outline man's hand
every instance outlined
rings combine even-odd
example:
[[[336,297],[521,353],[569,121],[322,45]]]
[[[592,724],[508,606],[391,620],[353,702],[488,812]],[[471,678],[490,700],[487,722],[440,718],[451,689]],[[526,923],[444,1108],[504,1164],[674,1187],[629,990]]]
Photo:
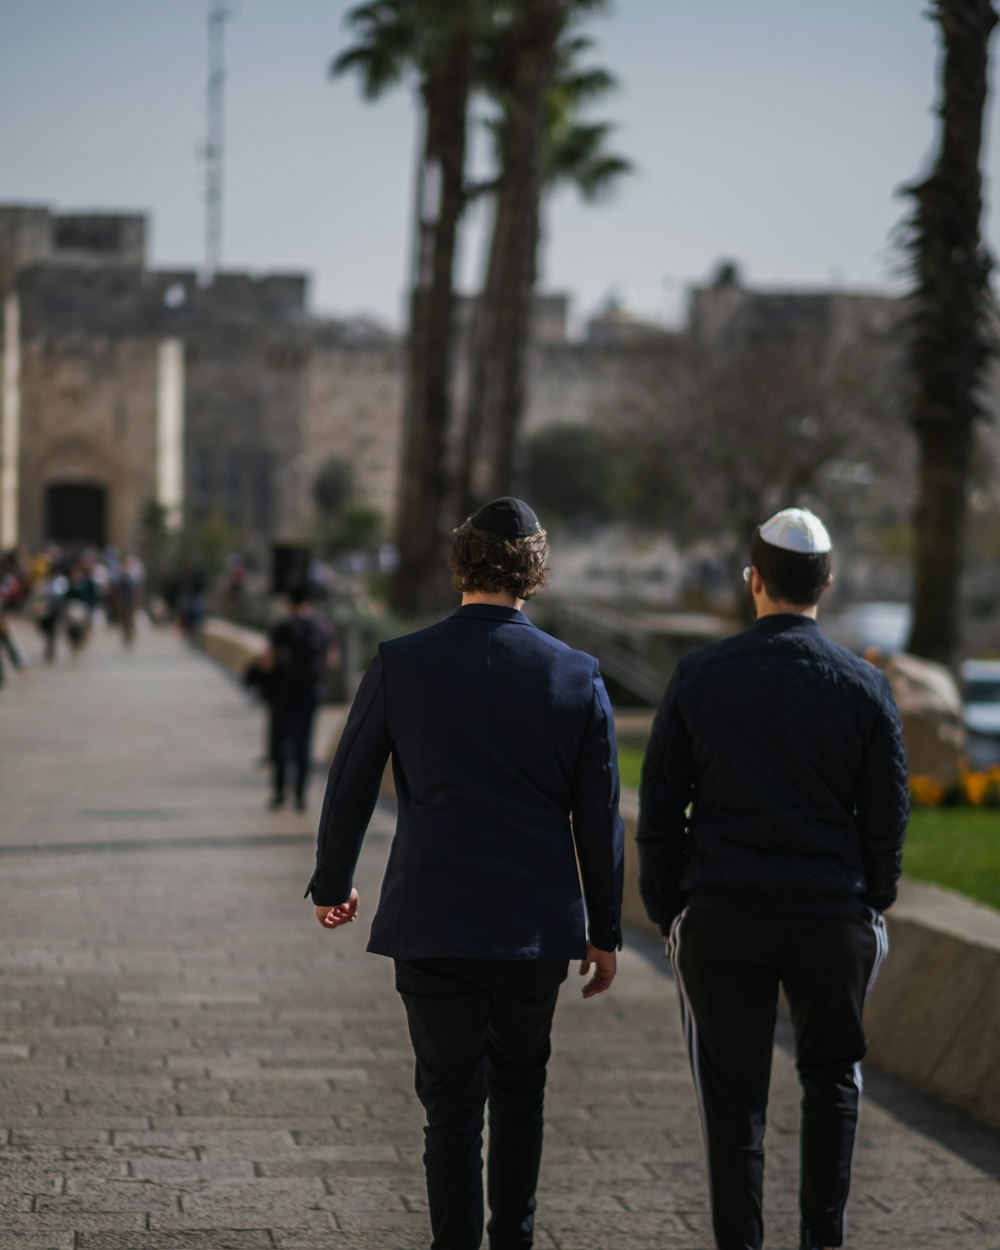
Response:
[[[342,925],[353,922],[357,914],[359,906],[359,897],[356,889],[352,889],[351,894],[346,902],[330,907],[326,906],[316,906],[315,911],[318,922],[324,929],[334,929]]]
[[[581,962],[579,971],[581,976],[585,976],[594,965],[594,973],[590,981],[583,987],[582,994],[584,998],[588,999],[604,992],[609,989],[616,974],[617,956],[615,951],[605,951],[595,947],[588,942],[586,956]]]

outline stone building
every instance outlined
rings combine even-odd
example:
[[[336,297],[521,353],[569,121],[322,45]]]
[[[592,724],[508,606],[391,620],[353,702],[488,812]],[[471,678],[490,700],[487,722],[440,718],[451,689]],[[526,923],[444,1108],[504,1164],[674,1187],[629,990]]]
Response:
[[[3,308],[0,444],[0,549],[22,540],[33,547],[49,540],[133,546],[150,503],[161,505],[171,526],[197,525],[212,516],[225,517],[247,549],[263,552],[271,541],[308,538],[315,525],[311,488],[317,469],[332,456],[351,464],[356,501],[376,508],[391,527],[398,489],[403,401],[403,343],[373,323],[316,318],[308,310],[306,275],[223,272],[203,284],[194,271],[153,270],[146,263],[147,218],[140,214],[58,213],[43,205],[0,205],[0,298]],[[579,424],[605,419],[629,352],[619,343],[568,342],[568,297],[559,293],[539,295],[534,311],[527,435],[550,423]],[[473,313],[471,301],[460,300],[455,409],[459,422],[463,401],[461,332]]]
[[[312,527],[311,481],[324,457],[337,454],[354,464],[359,497],[390,514],[396,486],[400,385],[399,347],[389,335],[363,323],[320,322],[308,314],[306,275],[222,273],[203,285],[194,271],[149,270],[145,261],[146,218],[138,215],[58,214],[43,206],[0,206],[0,299],[3,309],[0,439],[0,547],[51,540],[132,546],[138,539],[143,513],[152,502],[161,505],[172,527],[223,515],[248,549],[262,551],[275,539],[301,539]]]
[[[89,541],[126,540],[143,499],[158,499],[176,516],[181,502],[180,457],[182,430],[179,396],[182,355],[167,333],[151,334],[120,313],[141,267],[145,244],[145,220],[136,216],[54,215],[43,207],[0,208],[0,298],[3,306],[2,407],[0,414],[0,544],[7,547],[19,538],[70,537],[76,532]]]
[[[153,270],[146,263],[147,220],[142,214],[60,214],[45,206],[0,205],[0,301],[3,310],[0,424],[0,548],[56,540],[133,546],[150,503],[160,504],[171,526],[196,526],[217,515],[226,518],[246,550],[263,554],[272,542],[308,539],[317,526],[311,490],[318,469],[332,456],[351,465],[355,501],[376,508],[392,528],[400,474],[405,345],[370,321],[317,318],[309,312],[306,275],[223,272],[204,284],[194,271]],[[720,362],[735,345],[816,336],[829,346],[852,339],[891,340],[898,302],[839,292],[760,292],[729,279],[692,290],[688,326],[673,335],[609,302],[588,324],[583,340],[570,340],[566,294],[540,294],[535,303],[524,439],[547,427],[676,420],[686,360],[696,351]],[[475,309],[471,300],[459,300],[454,412],[457,447],[464,409],[463,342]]]

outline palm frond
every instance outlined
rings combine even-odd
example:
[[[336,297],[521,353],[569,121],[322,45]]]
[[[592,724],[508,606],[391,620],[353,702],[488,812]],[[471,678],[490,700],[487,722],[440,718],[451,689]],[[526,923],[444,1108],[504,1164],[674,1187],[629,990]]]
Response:
[[[555,134],[551,132],[546,167],[546,179],[549,185],[566,184],[574,186],[587,202],[593,202],[608,194],[621,177],[634,171],[634,166],[627,158],[608,149],[607,141],[616,128],[610,123],[572,121]]]
[[[637,172],[635,164],[622,156],[608,155],[596,159],[584,166],[575,177],[573,184],[586,202],[591,203],[607,198],[616,189],[616,185],[622,177]]]
[[[336,77],[355,71],[360,78],[362,93],[367,100],[375,99],[399,83],[418,57],[416,24],[412,5],[404,0],[371,0],[352,9],[347,16],[346,22],[357,32],[358,42],[337,56],[330,65],[330,77]]]
[[[619,84],[618,79],[609,71],[599,67],[562,74],[557,78],[556,87],[570,96],[574,103],[583,103],[598,99],[616,90]]]
[[[569,13],[568,20],[571,22],[582,19],[588,16],[604,13],[609,13],[613,7],[613,0],[569,0]]]
[[[556,51],[558,63],[572,64],[594,47],[594,41],[590,36],[579,34],[565,33],[558,43]]]
[[[339,77],[351,72],[357,72],[360,80],[362,95],[369,100],[374,100],[399,83],[404,76],[407,66],[405,59],[391,50],[378,47],[358,45],[347,50],[334,59],[330,66],[330,77]]]
[[[400,9],[399,0],[369,0],[369,2],[356,5],[345,16],[344,21],[346,25],[359,26],[380,26],[398,17]]]

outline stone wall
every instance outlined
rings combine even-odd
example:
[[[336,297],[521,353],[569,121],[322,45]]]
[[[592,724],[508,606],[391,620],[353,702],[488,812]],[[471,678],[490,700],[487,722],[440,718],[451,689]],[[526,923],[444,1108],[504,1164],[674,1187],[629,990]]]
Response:
[[[662,357],[677,337],[664,334],[658,339],[620,346],[599,346],[584,344],[543,346],[534,348],[529,357],[529,392],[524,421],[524,435],[528,436],[554,425],[607,425],[615,421],[629,401],[630,393],[647,362]]]
[[[79,213],[57,214],[45,205],[0,205],[0,291],[11,289],[20,270],[41,264],[74,267],[121,267],[139,269],[145,265],[147,221],[145,214],[97,213]]]
[[[258,548],[277,538],[297,538],[308,523],[309,469],[302,452],[306,350],[300,342],[273,341],[263,328],[227,326],[188,337],[185,360],[186,388],[185,508],[189,520],[197,525],[213,515],[222,515],[239,534],[241,543]]]
[[[51,226],[50,213],[46,207],[33,205],[0,205],[0,292],[8,291],[13,287],[17,273],[21,268],[41,262],[48,258],[51,248]]]
[[[21,489],[23,538],[35,544],[44,536],[44,485],[58,471],[111,489],[110,537],[118,544],[133,543],[143,503],[155,498],[157,359],[160,343],[172,339],[184,345],[184,519],[197,524],[216,514],[226,517],[245,545],[259,550],[280,536],[297,538],[308,528],[311,467],[303,455],[306,368],[311,345],[304,309],[307,282],[302,275],[221,274],[206,288],[188,271],[149,272],[136,268],[92,268],[41,264],[18,273],[23,371]],[[64,459],[70,442],[75,449],[72,463],[49,465],[57,444]]]
[[[34,337],[23,344],[21,363],[20,537],[31,545],[39,546],[45,537],[45,496],[49,486],[68,484],[96,485],[105,489],[107,502],[107,540],[121,547],[132,547],[137,542],[143,505],[156,497],[156,464],[157,342],[146,339],[115,339],[74,336]]]
[[[331,457],[336,457],[351,464],[356,501],[379,510],[391,529],[395,519],[401,461],[404,362],[402,347],[395,343],[356,345],[333,342],[328,335],[321,335],[311,354],[306,372],[303,454],[313,474]]]
[[[925,1092],[960,1107],[996,1129],[1000,1129],[1000,1065],[997,1061],[1000,1035],[1000,913],[945,890],[904,880],[897,903],[886,916],[891,948],[865,1014],[870,1043],[869,1058],[873,1064]]]
[[[221,272],[205,286],[193,270],[152,271],[145,267],[146,218],[128,214],[57,214],[42,206],[0,206],[0,288],[16,289],[20,303],[22,352],[32,367],[31,386],[24,396],[23,502],[30,541],[38,540],[40,462],[50,453],[45,439],[57,425],[67,435],[98,420],[90,411],[73,416],[66,395],[93,391],[93,404],[109,404],[120,414],[112,423],[113,438],[149,442],[136,428],[156,392],[156,375],[139,345],[178,341],[184,352],[184,523],[196,525],[215,515],[225,517],[247,549],[262,554],[273,540],[309,540],[317,524],[311,486],[324,462],[333,456],[352,464],[356,501],[376,508],[393,527],[401,471],[406,343],[368,322],[319,319],[309,315],[305,274]],[[685,384],[692,351],[737,337],[820,331],[832,346],[863,333],[882,338],[899,306],[893,301],[838,292],[756,292],[726,285],[694,292],[690,333],[672,335],[614,312],[591,323],[593,337],[584,343],[566,342],[567,297],[539,295],[535,309],[536,341],[528,357],[529,383],[522,438],[557,425],[663,428],[690,403]],[[466,343],[456,343],[452,458],[457,462],[465,409]],[[111,447],[106,458],[112,475],[126,473],[120,448]],[[134,522],[118,520],[115,533],[133,533]],[[462,300],[457,321],[467,322],[471,304]],[[79,457],[73,473],[93,472]],[[121,377],[110,377],[119,360]]]

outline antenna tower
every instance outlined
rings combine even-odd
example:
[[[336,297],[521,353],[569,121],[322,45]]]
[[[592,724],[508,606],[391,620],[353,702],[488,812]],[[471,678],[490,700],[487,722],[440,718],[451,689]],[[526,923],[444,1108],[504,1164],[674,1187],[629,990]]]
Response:
[[[219,268],[222,255],[224,163],[224,101],[225,67],[224,26],[231,14],[222,0],[210,0],[208,26],[207,133],[203,151],[206,172],[205,199],[206,213],[204,282],[211,282]]]

